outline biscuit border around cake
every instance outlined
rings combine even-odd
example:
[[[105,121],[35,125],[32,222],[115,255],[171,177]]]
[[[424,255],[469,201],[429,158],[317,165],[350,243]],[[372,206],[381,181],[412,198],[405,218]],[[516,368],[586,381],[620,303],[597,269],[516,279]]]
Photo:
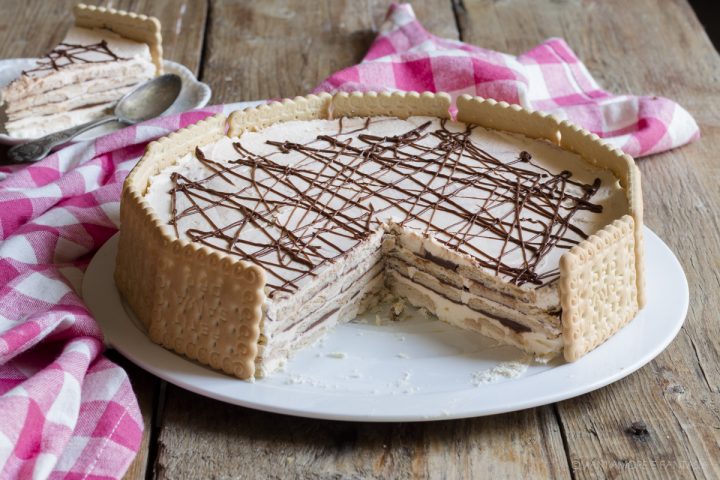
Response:
[[[277,122],[345,117],[390,115],[405,118],[414,114],[449,118],[450,97],[445,93],[385,92],[349,93],[310,95],[236,111],[229,116],[215,115],[152,143],[124,183],[121,206],[121,230],[115,277],[118,288],[155,342],[202,363],[242,379],[255,377],[255,358],[262,328],[265,276],[262,268],[205,246],[175,238],[170,226],[162,224],[144,198],[150,178],[199,146],[210,143],[225,135],[236,136],[245,131],[256,131]],[[639,172],[632,158],[583,129],[540,112],[531,112],[518,106],[477,97],[463,96],[457,99],[457,120],[546,140],[579,154],[591,164],[612,170],[627,194],[628,213],[589,237],[561,257],[558,285],[562,309],[564,357],[573,362],[603,342],[633,318],[644,304],[642,221],[642,201]]]
[[[152,61],[156,68],[156,76],[163,74],[163,58],[161,26],[157,18],[116,9],[86,5],[81,3],[76,5],[73,9],[75,20],[75,26],[85,28],[102,28],[110,30],[128,39],[147,44],[150,50]]]

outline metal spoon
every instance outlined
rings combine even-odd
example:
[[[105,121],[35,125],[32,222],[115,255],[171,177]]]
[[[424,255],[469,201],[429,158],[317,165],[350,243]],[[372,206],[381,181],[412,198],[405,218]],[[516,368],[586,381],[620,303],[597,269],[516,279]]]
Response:
[[[174,74],[165,74],[144,83],[122,97],[115,107],[113,114],[78,126],[50,134],[44,137],[10,148],[7,153],[9,160],[15,163],[35,162],[45,157],[53,147],[67,142],[77,135],[97,126],[113,121],[118,121],[130,125],[151,119],[161,115],[174,103],[181,90],[181,80],[179,76]]]

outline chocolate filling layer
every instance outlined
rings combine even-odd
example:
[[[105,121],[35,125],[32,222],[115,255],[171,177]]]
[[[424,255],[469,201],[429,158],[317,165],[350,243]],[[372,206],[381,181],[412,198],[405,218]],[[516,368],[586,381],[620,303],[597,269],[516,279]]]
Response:
[[[484,316],[497,321],[517,333],[523,333],[532,331],[530,328],[515,321],[489,312],[472,307],[469,305],[457,302],[431,286],[417,283],[420,286],[432,291],[443,298],[457,305],[464,306]],[[412,279],[398,270],[392,268],[392,271],[414,283]]]
[[[438,256],[433,255],[430,251],[425,250],[422,257],[440,266],[448,269],[454,271],[456,271],[459,265],[451,261]]]

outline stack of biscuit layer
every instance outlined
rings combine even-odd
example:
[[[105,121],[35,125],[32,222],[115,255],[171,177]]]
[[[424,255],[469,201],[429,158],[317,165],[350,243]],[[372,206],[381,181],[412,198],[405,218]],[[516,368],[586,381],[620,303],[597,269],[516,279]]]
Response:
[[[159,42],[159,24],[156,19],[113,10],[81,6],[76,7],[76,25],[69,30],[62,42],[14,81],[0,91],[0,99],[7,115],[5,129],[9,135],[18,138],[35,138],[100,118],[107,113],[121,97],[138,85],[154,77],[159,71],[160,61],[156,56],[162,53],[157,46]]]

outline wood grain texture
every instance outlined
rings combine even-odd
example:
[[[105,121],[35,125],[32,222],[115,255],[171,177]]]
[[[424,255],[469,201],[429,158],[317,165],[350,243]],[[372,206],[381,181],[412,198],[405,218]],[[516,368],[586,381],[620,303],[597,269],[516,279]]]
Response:
[[[720,148],[719,92],[720,59],[686,1],[639,0],[587,1],[559,0],[553,2],[466,0],[459,7],[462,39],[482,46],[518,54],[550,36],[563,36],[604,87],[618,93],[661,95],[677,100],[698,120],[704,138],[691,145],[638,161],[643,177],[645,221],[677,254],[687,274],[691,293],[690,313],[680,334],[667,350],[648,366],[620,382],[586,396],[557,405],[568,448],[569,462],[576,478],[718,478],[720,474],[720,324],[717,317],[720,310],[720,230],[717,213],[720,209],[720,168],[716,153]],[[647,428],[631,428],[638,421]]]
[[[61,0],[50,2],[36,1],[12,1],[0,2],[0,55],[4,58],[36,57],[45,53],[53,48],[63,37],[68,28],[73,24],[72,13],[72,7],[76,2],[69,0]]]
[[[157,478],[255,478],[272,479],[295,478],[329,479],[346,478],[381,479],[440,478],[476,478],[481,471],[489,478],[569,478],[561,437],[551,409],[547,407],[504,415],[469,420],[403,424],[374,424],[312,420],[265,413],[224,404],[169,386],[158,449]]]
[[[206,56],[201,78],[212,87],[215,101],[223,102],[290,97],[307,94],[329,74],[360,61],[377,34],[390,1],[349,0],[308,3],[302,0],[266,0],[259,2],[247,1],[212,1],[208,28]],[[440,35],[457,38],[457,31],[449,0],[429,0],[416,4],[416,12],[430,30]]]
[[[201,62],[208,7],[208,0],[116,0],[97,3],[109,3],[115,8],[138,12],[157,17],[160,21],[162,26],[164,58],[180,63],[188,67],[193,73],[198,74]]]
[[[161,22],[163,43],[163,58],[183,64],[197,75],[201,61],[208,6],[208,0],[83,0],[84,3],[98,5],[140,13],[158,18]]]

